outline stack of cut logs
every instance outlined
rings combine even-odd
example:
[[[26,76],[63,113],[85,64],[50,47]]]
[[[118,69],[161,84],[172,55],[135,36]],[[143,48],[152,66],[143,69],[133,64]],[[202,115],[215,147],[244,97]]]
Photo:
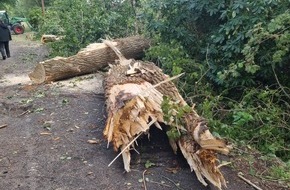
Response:
[[[130,150],[134,145],[137,138],[143,134],[148,134],[150,127],[156,127],[162,130],[168,130],[168,128],[162,128],[160,123],[170,125],[170,123],[164,119],[165,114],[162,108],[165,97],[180,107],[189,107],[180,94],[172,81],[175,77],[171,78],[164,74],[161,69],[150,62],[145,62],[138,60],[149,46],[149,40],[139,36],[135,36],[122,39],[111,41],[106,40],[101,43],[92,44],[75,55],[67,58],[59,57],[42,62],[37,65],[32,73],[29,74],[30,79],[35,83],[45,83],[91,73],[101,69],[109,65],[110,68],[105,79],[105,91],[108,115],[104,135],[110,144],[112,143],[116,151],[120,150],[123,160],[125,171],[130,172]],[[175,153],[179,148],[186,159],[192,171],[194,171],[199,181],[207,186],[204,176],[211,183],[220,189],[227,184],[217,165],[217,153],[227,154],[230,150],[225,143],[220,139],[215,138],[210,132],[204,119],[197,114],[193,107],[182,116],[183,124],[182,128],[177,129],[182,131],[177,139],[169,139],[169,142]],[[174,118],[174,111],[170,117]]]

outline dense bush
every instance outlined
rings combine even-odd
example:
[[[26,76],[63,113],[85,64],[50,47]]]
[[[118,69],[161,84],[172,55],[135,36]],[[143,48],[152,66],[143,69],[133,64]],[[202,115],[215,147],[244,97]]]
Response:
[[[290,29],[289,10],[290,1],[271,0],[267,1],[249,1],[243,0],[235,1],[177,0],[173,1],[169,0],[155,1],[147,1],[145,17],[147,25],[146,33],[157,38],[157,45],[151,48],[147,54],[147,58],[158,62],[161,67],[168,73],[173,75],[182,72],[186,73],[184,77],[179,80],[179,87],[186,95],[189,102],[197,103],[196,107],[203,116],[209,119],[211,125],[218,134],[238,142],[248,143],[267,153],[272,153],[289,160],[290,126],[290,116],[289,109],[290,91],[289,86],[290,82],[289,49],[290,38],[289,33]]]
[[[120,4],[113,4],[109,1],[94,1],[72,0],[71,1],[55,0],[52,6],[48,7],[42,24],[40,33],[46,33],[64,36],[64,40],[50,44],[52,45],[53,55],[58,55],[67,56],[72,55],[90,43],[99,41],[102,38],[106,38],[106,36],[113,38],[128,36],[134,33],[134,28],[132,20],[135,17],[132,17],[133,13],[129,4],[124,3]]]

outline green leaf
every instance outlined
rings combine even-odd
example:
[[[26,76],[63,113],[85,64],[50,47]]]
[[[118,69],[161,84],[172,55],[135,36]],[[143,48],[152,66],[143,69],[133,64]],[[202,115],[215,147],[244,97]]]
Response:
[[[147,160],[145,164],[145,168],[147,169],[151,167],[157,165],[153,163],[148,160]]]

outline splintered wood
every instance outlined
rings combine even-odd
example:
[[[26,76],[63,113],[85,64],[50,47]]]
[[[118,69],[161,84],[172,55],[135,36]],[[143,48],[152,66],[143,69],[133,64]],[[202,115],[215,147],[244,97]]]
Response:
[[[162,104],[165,96],[168,97],[180,107],[185,106],[189,107],[179,93],[176,87],[169,77],[163,73],[161,69],[156,66],[152,63],[133,60],[128,60],[122,56],[119,50],[109,41],[104,41],[104,43],[113,49],[119,58],[120,64],[112,65],[105,80],[105,89],[107,101],[107,108],[108,116],[104,134],[108,141],[108,144],[112,143],[116,151],[121,150],[120,154],[122,155],[125,169],[128,173],[130,170],[130,150],[134,148],[135,142],[140,135],[149,133],[149,128],[154,126],[162,130],[160,123],[170,124],[164,120],[164,113],[162,109]],[[205,185],[207,184],[203,177],[220,189],[227,184],[217,165],[216,153],[219,152],[225,154],[229,153],[229,149],[223,141],[214,137],[210,132],[204,119],[195,112],[194,108],[190,108],[190,111],[185,114],[183,118],[184,122],[183,131],[179,139],[170,139],[169,142],[175,153],[179,148],[186,159],[192,171],[194,171],[199,181]]]

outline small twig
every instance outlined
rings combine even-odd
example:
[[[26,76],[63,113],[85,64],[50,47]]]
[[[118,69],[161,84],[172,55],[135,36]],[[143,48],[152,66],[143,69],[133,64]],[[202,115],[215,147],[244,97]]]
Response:
[[[133,147],[132,149],[138,154],[140,155],[139,151],[138,151]]]
[[[48,132],[41,132],[40,135],[52,135],[52,133]]]
[[[290,95],[288,94],[287,93],[284,88],[281,84],[275,71],[274,66],[272,66],[272,70],[275,77],[277,83],[285,95],[290,99]]]
[[[184,190],[180,187],[179,186],[179,185],[169,178],[165,176],[162,175],[162,177],[166,179],[172,183],[178,188],[176,189]]]
[[[110,167],[121,154],[129,147],[134,143],[134,141],[138,139],[143,133],[142,131],[141,133],[136,136],[122,151],[109,163],[108,167]]]
[[[8,126],[7,124],[3,124],[5,125],[2,125],[1,124],[0,129],[4,128]]]
[[[163,183],[158,182],[151,180],[148,181],[148,182],[160,185],[171,188],[171,186]]]
[[[183,75],[185,74],[183,73],[180,74],[175,76],[174,76],[158,83],[150,87],[149,87],[146,89],[140,92],[139,95],[143,95],[147,93],[147,92],[152,90],[153,89],[154,89],[159,86],[165,83],[169,82],[182,76]]]
[[[239,179],[240,178],[253,187],[258,190],[264,190],[262,189],[253,183],[249,180],[242,176],[243,175],[240,171],[238,174]]]
[[[143,175],[142,173],[144,187],[144,190],[147,190],[146,182],[145,178],[145,174],[147,170],[144,170]]]
[[[19,115],[17,116],[19,117],[24,115],[30,112],[30,110],[27,110],[25,111]]]
[[[166,83],[180,77],[185,74],[183,73],[180,74],[175,76],[174,76],[165,80],[160,82],[160,83],[154,85],[153,88],[155,88],[161,85],[162,84]]]
[[[198,81],[195,82],[195,84],[198,84],[203,78],[210,70],[211,69],[210,66],[208,59],[208,47],[207,45],[206,58],[206,62],[209,68],[208,68],[206,72],[202,74]]]
[[[226,162],[221,164],[220,164],[216,167],[218,168],[228,165],[233,164],[230,162]]]

